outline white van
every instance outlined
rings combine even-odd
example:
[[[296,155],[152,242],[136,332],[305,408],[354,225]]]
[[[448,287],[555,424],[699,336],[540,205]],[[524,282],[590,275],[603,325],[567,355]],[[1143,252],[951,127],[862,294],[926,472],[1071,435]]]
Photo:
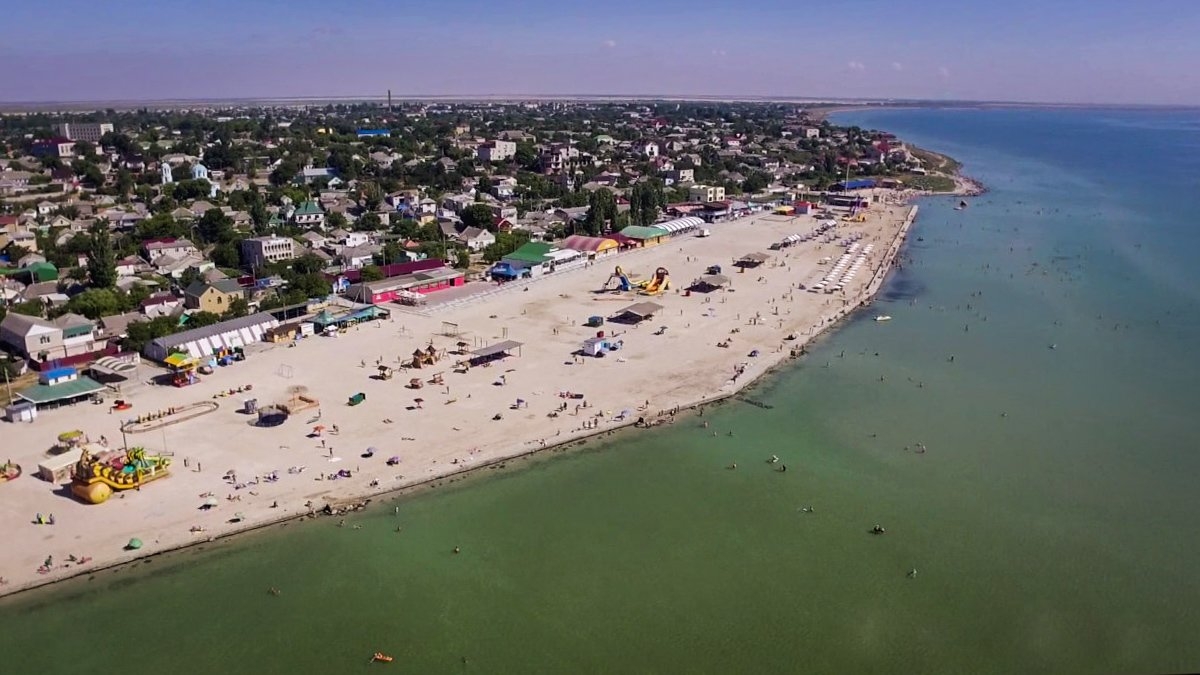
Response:
[[[700,229],[697,233],[697,237],[702,238],[711,236],[711,231],[705,227],[704,229]]]

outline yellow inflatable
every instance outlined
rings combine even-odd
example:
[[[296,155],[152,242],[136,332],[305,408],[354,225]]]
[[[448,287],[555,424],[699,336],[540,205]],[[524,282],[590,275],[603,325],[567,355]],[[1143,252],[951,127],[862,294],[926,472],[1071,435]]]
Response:
[[[71,490],[73,495],[85,502],[93,504],[103,503],[111,496],[114,490],[125,490],[139,487],[143,484],[168,475],[169,458],[146,455],[145,450],[139,447],[127,449],[122,462],[117,466],[100,462],[85,449],[75,466]]]

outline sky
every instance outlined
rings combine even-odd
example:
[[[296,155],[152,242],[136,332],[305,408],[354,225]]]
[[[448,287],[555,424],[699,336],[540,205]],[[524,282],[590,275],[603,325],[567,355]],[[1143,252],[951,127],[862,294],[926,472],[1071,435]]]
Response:
[[[286,0],[155,0],[14,2],[0,10],[7,29],[0,36],[0,96],[2,102],[364,96],[486,95],[772,96],[781,97],[933,99],[1079,103],[1200,105],[1200,0],[1181,0],[754,0],[738,2],[663,0]]]

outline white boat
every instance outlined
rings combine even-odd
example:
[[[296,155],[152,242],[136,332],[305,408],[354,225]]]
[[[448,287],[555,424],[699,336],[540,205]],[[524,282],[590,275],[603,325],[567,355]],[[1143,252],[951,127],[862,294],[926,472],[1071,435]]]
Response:
[[[882,315],[875,317],[874,321],[878,322],[889,321],[893,318],[888,315]]]

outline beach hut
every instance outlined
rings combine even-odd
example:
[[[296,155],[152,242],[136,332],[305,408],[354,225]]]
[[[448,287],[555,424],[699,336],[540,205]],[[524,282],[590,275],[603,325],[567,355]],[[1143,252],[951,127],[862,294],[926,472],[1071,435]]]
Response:
[[[633,324],[637,324],[653,317],[653,315],[662,310],[663,306],[653,302],[641,302],[629,306],[622,309],[610,319],[619,323]]]
[[[667,231],[656,227],[631,225],[622,230],[614,236],[623,246],[648,247],[657,245],[663,242],[668,236]]]
[[[730,283],[730,279],[724,275],[718,274],[708,274],[700,277],[687,289],[691,291],[696,292],[706,293],[721,289]]]
[[[586,356],[597,356],[602,354],[609,349],[610,344],[608,339],[603,337],[595,337],[584,340],[581,346],[581,352]]]
[[[735,264],[744,268],[758,267],[770,259],[771,255],[764,253],[757,252],[747,254],[738,259]]]
[[[512,351],[517,349],[517,355],[520,355],[520,349],[523,343],[511,340],[507,340],[471,351],[470,366],[477,366],[496,361],[512,356]]]
[[[604,257],[618,252],[620,245],[615,239],[608,237],[593,237],[581,235],[570,235],[557,244],[562,249],[567,249],[577,251],[591,259]]]

